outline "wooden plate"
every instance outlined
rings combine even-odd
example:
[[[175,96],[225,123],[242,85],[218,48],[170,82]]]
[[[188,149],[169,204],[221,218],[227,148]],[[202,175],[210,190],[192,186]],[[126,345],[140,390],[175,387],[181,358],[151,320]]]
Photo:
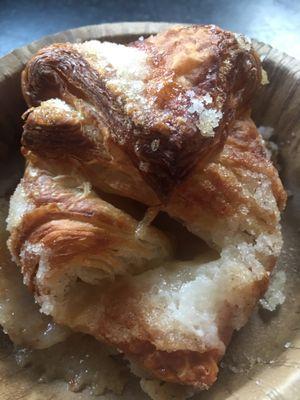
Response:
[[[196,396],[197,400],[248,400],[252,399],[281,400],[300,400],[300,248],[299,244],[300,232],[300,62],[266,45],[254,41],[256,49],[264,59],[263,64],[269,76],[270,84],[262,89],[256,96],[254,104],[254,118],[258,125],[265,125],[273,127],[275,132],[275,139],[279,145],[281,172],[284,183],[290,194],[287,209],[283,216],[284,247],[278,266],[286,272],[287,280],[285,290],[287,299],[277,312],[269,313],[258,308],[247,325],[235,335],[222,365],[218,381],[213,388]],[[20,74],[27,60],[40,48],[53,42],[80,41],[91,39],[109,40],[122,43],[163,30],[171,25],[168,23],[123,23],[96,25],[71,30],[44,38],[25,47],[15,50],[0,60],[0,157],[8,159],[1,166],[0,175],[2,195],[8,178],[21,176],[22,170],[13,160],[19,148],[18,140],[21,132],[21,115],[25,108],[20,89]],[[17,399],[86,399],[90,398],[86,393],[74,394],[66,391],[65,384],[55,381],[50,384],[38,384],[32,375],[26,370],[19,370],[10,355],[11,349],[8,340],[2,338],[0,349],[0,400]],[[133,380],[131,391],[118,398],[146,398],[139,388],[137,382]],[[104,398],[116,398],[110,394]]]

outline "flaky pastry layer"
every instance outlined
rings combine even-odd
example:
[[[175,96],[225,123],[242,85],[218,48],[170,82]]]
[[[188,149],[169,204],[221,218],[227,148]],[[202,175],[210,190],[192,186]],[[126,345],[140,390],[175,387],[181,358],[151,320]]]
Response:
[[[284,207],[286,196],[276,170],[267,158],[264,145],[250,116],[249,104],[262,76],[259,61],[248,40],[212,26],[174,27],[167,32],[125,46],[95,42],[54,45],[39,52],[29,63],[23,75],[23,90],[29,105],[22,140],[22,150],[28,162],[24,176],[11,200],[8,227],[10,233],[9,248],[43,312],[76,331],[85,332],[117,348],[128,358],[158,378],[202,389],[207,388],[216,380],[219,362],[234,330],[240,329],[246,322],[257,301],[267,288],[270,274],[281,249],[280,212]],[[172,240],[160,230],[151,225],[151,217],[158,211],[165,212],[207,243],[217,253],[199,254],[194,260],[182,261],[174,259]],[[138,201],[151,208],[143,222],[119,200],[119,206],[112,206],[108,192]]]
[[[158,35],[132,43],[128,47],[105,42],[91,41],[80,44],[55,44],[38,52],[28,64],[23,74],[23,93],[29,106],[39,105],[41,101],[53,98],[59,98],[75,108],[79,113],[76,122],[63,117],[58,127],[51,123],[51,113],[46,115],[46,127],[39,131],[28,120],[22,140],[25,147],[43,157],[59,159],[67,146],[65,157],[75,158],[80,161],[97,163],[100,168],[103,159],[109,158],[114,142],[121,148],[140,175],[144,178],[160,199],[166,199],[176,184],[184,178],[198,162],[204,162],[222,146],[234,119],[248,108],[252,97],[261,80],[261,69],[259,59],[249,43],[238,36],[214,26],[175,27]],[[81,130],[81,113],[88,116],[89,132]],[[66,135],[73,137],[65,143]],[[98,146],[95,150],[95,140]]]

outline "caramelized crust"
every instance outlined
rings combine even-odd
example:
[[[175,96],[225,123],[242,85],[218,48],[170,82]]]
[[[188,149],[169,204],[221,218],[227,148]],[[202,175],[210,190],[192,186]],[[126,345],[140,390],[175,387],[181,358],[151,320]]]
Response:
[[[286,202],[286,195],[276,169],[267,158],[263,141],[253,121],[246,115],[241,119],[236,121],[229,135],[222,151],[204,167],[197,166],[192,174],[181,184],[175,190],[166,209],[170,215],[184,223],[191,231],[219,249],[225,248],[226,241],[231,240],[237,235],[246,234],[249,241],[257,237],[263,232],[273,232],[279,222],[280,216],[279,211],[284,209]],[[275,262],[271,262],[272,268]]]
[[[219,362],[233,333],[245,324],[257,301],[267,289],[270,273],[281,250],[280,211],[284,208],[286,196],[276,170],[266,156],[264,145],[249,115],[249,104],[261,74],[258,59],[247,40],[213,26],[175,27],[165,33],[125,46],[95,42],[54,45],[40,51],[29,63],[23,74],[23,90],[28,104],[36,107],[29,110],[24,128],[22,151],[28,162],[24,177],[11,200],[8,227],[10,233],[9,248],[43,312],[76,331],[85,332],[115,347],[131,360],[159,379],[206,389],[216,380]],[[169,239],[151,224],[149,216],[141,222],[125,213],[122,201],[114,208],[105,192],[112,192],[164,211],[216,250],[187,261],[174,260]]]
[[[77,171],[95,186],[106,192],[110,192],[139,201],[146,204],[154,205],[160,202],[154,191],[144,181],[142,177],[129,158],[111,138],[106,128],[102,130],[98,115],[88,103],[83,101],[76,101],[76,108],[69,105],[57,99],[42,102],[40,106],[29,110],[24,128],[22,141],[27,144],[21,149],[28,160],[44,159],[46,168],[56,171],[58,165],[61,170],[67,169],[73,171]]]
[[[56,269],[60,269],[69,261],[75,262],[79,265],[84,264],[87,269],[87,274],[91,270],[97,280],[98,274],[100,279],[118,274],[134,274],[157,264],[168,258],[171,253],[171,246],[167,238],[153,227],[147,227],[142,240],[137,239],[135,232],[139,223],[125,213],[102,200],[92,191],[89,183],[76,176],[66,175],[54,176],[36,167],[29,165],[21,182],[12,199],[17,205],[16,213],[12,212],[9,218],[9,228],[12,232],[9,243],[11,252],[27,260],[22,269],[27,284],[35,291],[35,275],[37,271],[36,257],[27,257],[27,251],[26,246],[30,243],[33,249],[29,246],[29,253],[43,246],[51,248],[51,262]],[[26,211],[24,215],[18,215],[23,206]]]
[[[20,264],[27,284],[31,287],[44,312],[51,314],[57,322],[65,324],[75,330],[87,333],[118,348],[131,360],[137,363],[158,378],[206,389],[215,381],[218,369],[217,365],[234,330],[243,326],[256,303],[267,288],[269,276],[281,248],[281,240],[277,202],[281,208],[285,201],[285,194],[275,169],[265,156],[263,144],[252,121],[246,116],[234,125],[222,152],[203,168],[198,169],[175,190],[165,210],[214,247],[220,250],[220,258],[213,262],[210,257],[187,262],[162,262],[170,253],[170,247],[158,233],[146,231],[139,240],[135,233],[136,222],[92,193],[86,192],[79,176],[62,175],[54,176],[42,169],[45,165],[45,161],[35,159],[35,166],[29,165],[24,177],[11,202],[9,228],[11,232],[10,249]],[[263,201],[255,194],[260,187],[264,188]],[[22,213],[18,209],[23,200]],[[219,293],[220,285],[224,290]]]
[[[177,183],[183,179],[199,161],[203,163],[214,153],[219,150],[227,136],[232,121],[249,106],[249,102],[261,79],[261,70],[259,60],[250,45],[239,40],[232,34],[214,26],[193,26],[189,27],[176,27],[166,32],[132,44],[120,57],[132,57],[134,65],[128,65],[134,71],[133,76],[126,76],[125,67],[105,52],[112,52],[105,43],[89,42],[79,45],[57,44],[41,50],[27,65],[22,78],[23,92],[29,106],[37,106],[42,101],[52,98],[59,98],[72,105],[81,98],[96,110],[100,132],[108,131],[110,136],[126,154],[142,176],[161,199],[166,197]],[[61,157],[61,151],[58,145],[61,140],[57,135],[57,130],[47,129],[41,145],[40,132],[32,129],[30,123],[25,128],[22,145],[40,155]],[[103,155],[100,151],[94,158],[89,143],[75,124],[67,132],[70,137],[70,155],[80,160],[88,156],[97,162]],[[79,144],[82,156],[71,150]],[[140,77],[129,85],[123,82]]]

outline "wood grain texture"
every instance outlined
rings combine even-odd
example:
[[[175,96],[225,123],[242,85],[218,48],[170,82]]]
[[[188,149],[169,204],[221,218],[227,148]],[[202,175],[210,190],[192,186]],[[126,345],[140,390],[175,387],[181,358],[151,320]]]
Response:
[[[300,278],[298,261],[300,256],[299,241],[300,209],[300,62],[262,43],[254,42],[257,52],[264,57],[263,65],[267,72],[271,83],[263,88],[257,94],[254,104],[254,117],[258,125],[265,125],[273,127],[275,132],[275,139],[280,146],[280,161],[282,177],[286,187],[292,194],[289,199],[287,210],[283,217],[283,229],[285,244],[279,264],[286,272],[287,276],[286,292],[287,300],[277,312],[269,314],[260,310],[255,313],[245,328],[235,336],[223,363],[224,367],[217,383],[209,392],[202,393],[195,397],[199,400],[253,400],[295,400],[300,399],[300,296],[299,288]],[[12,155],[17,152],[19,147],[18,140],[21,130],[21,114],[26,108],[20,92],[20,74],[27,60],[40,48],[54,42],[72,42],[93,39],[109,40],[123,43],[166,29],[170,23],[125,23],[96,25],[72,30],[44,38],[25,47],[14,51],[0,60],[0,157],[12,160]],[[0,400],[21,399],[89,399],[88,393],[74,394],[66,391],[66,385],[56,381],[50,384],[37,384],[37,376],[27,369],[21,371],[17,368],[11,355],[12,347],[8,340],[0,336]],[[121,399],[135,398],[140,400],[145,398],[135,381]],[[20,168],[11,161],[13,173],[17,176]],[[0,166],[2,171],[7,171],[8,162]],[[1,185],[8,177],[2,172]],[[109,394],[106,399],[116,398]],[[286,342],[292,344],[285,347]]]

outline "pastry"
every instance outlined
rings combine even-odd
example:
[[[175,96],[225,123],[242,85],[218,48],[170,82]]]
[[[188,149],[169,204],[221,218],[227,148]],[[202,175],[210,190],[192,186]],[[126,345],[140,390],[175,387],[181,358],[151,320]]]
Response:
[[[281,249],[280,212],[285,206],[286,196],[276,170],[266,155],[264,144],[250,116],[250,103],[261,80],[261,69],[258,57],[246,39],[212,26],[174,27],[163,33],[125,46],[94,41],[81,44],[59,44],[43,49],[28,63],[22,78],[23,92],[29,107],[22,137],[22,151],[27,160],[25,174],[11,199],[8,221],[10,251],[43,313],[51,315],[55,322],[89,335],[118,349],[126,358],[151,375],[164,381],[188,385],[197,390],[209,388],[217,378],[218,366],[233,333],[245,324],[255,305],[267,288],[270,275]],[[156,213],[166,213],[208,244],[211,250],[187,260],[178,260],[173,240],[161,228],[155,227]],[[148,207],[144,220],[135,210]],[[128,198],[133,200],[128,208]]]
[[[109,187],[108,179],[104,177],[109,169],[111,185],[116,184],[112,191],[117,191],[124,174],[129,187],[133,179],[142,189],[141,177],[146,181],[160,199],[165,198],[170,192],[175,184],[182,180],[197,163],[203,162],[223,146],[231,122],[247,109],[254,92],[261,79],[261,69],[259,60],[249,43],[241,43],[241,39],[214,26],[174,27],[159,35],[132,43],[129,47],[108,43],[92,41],[81,44],[57,44],[41,50],[28,64],[23,74],[23,94],[29,106],[39,105],[41,101],[57,98],[64,102],[56,105],[57,112],[52,113],[53,100],[38,111],[32,127],[30,115],[25,126],[22,142],[25,148],[44,158],[62,159],[62,152],[67,159],[74,159],[83,164],[82,169],[92,168],[97,186],[102,186],[103,179]],[[145,193],[145,197],[137,199],[145,202],[149,193]],[[124,194],[122,184],[119,193]],[[97,178],[104,168],[104,173]]]
[[[12,261],[6,243],[8,235],[5,229],[6,225],[5,220],[7,216],[8,208],[8,203],[5,199],[0,199],[0,294],[0,323],[4,332],[8,335],[15,345],[29,348],[42,349],[47,348],[65,340],[71,332],[68,328],[60,326],[53,321],[52,318],[39,312],[39,306],[36,304],[32,295],[23,284],[22,275],[19,269]]]

